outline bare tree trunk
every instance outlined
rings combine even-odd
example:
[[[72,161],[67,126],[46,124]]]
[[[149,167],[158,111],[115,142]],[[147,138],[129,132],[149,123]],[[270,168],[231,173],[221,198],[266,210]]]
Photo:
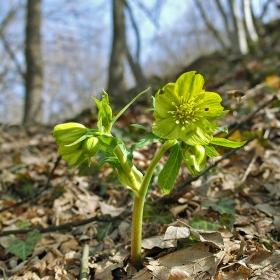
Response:
[[[112,100],[120,99],[120,94],[122,94],[125,90],[124,63],[126,55],[126,47],[125,24],[125,19],[124,14],[125,4],[124,0],[112,0],[113,18],[113,38],[109,68],[109,73],[107,90],[110,95]]]
[[[254,23],[252,12],[252,9],[251,0],[243,0],[243,5],[245,21],[248,32],[248,36],[249,36],[252,42],[256,43],[259,39]]]
[[[25,93],[25,101],[23,123],[25,125],[29,125],[43,122],[42,121],[42,101],[43,79],[43,66],[41,50],[41,36],[40,32],[41,24],[41,0],[28,0],[27,6],[26,27],[26,37],[25,41],[26,45],[25,54],[26,58]]]
[[[248,51],[248,46],[247,42],[245,26],[244,27],[243,19],[240,13],[240,10],[236,1],[236,0],[232,1],[231,0],[232,4],[234,18],[235,24],[237,27],[237,34],[238,38],[239,50],[243,55],[247,54],[249,50]]]
[[[240,48],[240,44],[238,31],[238,27],[236,13],[235,5],[236,1],[234,0],[227,0],[228,4],[230,8],[230,11],[233,24],[233,29],[231,33],[230,34],[230,40],[232,49],[231,52],[235,54],[239,54],[241,53]]]

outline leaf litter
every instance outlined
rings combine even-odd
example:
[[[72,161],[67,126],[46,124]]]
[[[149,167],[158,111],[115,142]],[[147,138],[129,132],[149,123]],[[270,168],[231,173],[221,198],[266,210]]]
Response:
[[[124,190],[119,184],[116,172],[107,165],[98,173],[98,161],[92,163],[92,169],[85,165],[78,169],[68,171],[66,163],[57,158],[57,147],[50,133],[51,127],[34,127],[27,131],[20,127],[12,126],[2,126],[0,132],[1,152],[0,243],[0,274],[5,279],[78,279],[80,276],[85,245],[90,246],[87,259],[88,279],[222,279],[280,279],[280,155],[279,151],[280,141],[280,117],[279,102],[274,97],[280,95],[279,87],[269,92],[262,88],[251,90],[242,99],[242,104],[232,104],[232,112],[224,119],[230,133],[236,129],[228,138],[234,140],[247,140],[257,134],[258,138],[253,139],[240,149],[229,155],[227,150],[219,150],[221,155],[216,160],[217,164],[209,164],[209,170],[197,178],[192,178],[186,169],[182,166],[174,188],[169,195],[164,196],[157,186],[158,179],[155,173],[148,195],[143,232],[144,239],[142,244],[144,261],[143,268],[137,272],[129,263],[130,229],[133,199],[128,190]],[[157,142],[148,146],[135,148],[135,164],[145,170],[152,159],[153,151],[159,147]],[[151,115],[142,113],[128,112],[132,123],[139,123],[145,126],[152,121]],[[119,121],[120,128],[126,120],[123,116]],[[134,133],[139,129],[142,134],[141,128],[133,127]],[[167,157],[160,164],[165,164]]]

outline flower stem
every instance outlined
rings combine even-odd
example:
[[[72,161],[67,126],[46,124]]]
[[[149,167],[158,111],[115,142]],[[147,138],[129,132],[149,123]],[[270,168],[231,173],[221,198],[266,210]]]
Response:
[[[130,186],[137,198],[140,186],[140,185],[137,181],[132,171],[132,166],[127,159],[122,150],[119,146],[117,146],[114,151],[123,169],[131,184]]]
[[[132,217],[131,245],[131,262],[134,267],[138,270],[140,269],[142,264],[141,259],[141,249],[142,233],[143,211],[145,199],[148,187],[153,174],[156,167],[159,161],[166,151],[173,146],[176,142],[176,140],[168,140],[160,148],[151,162],[144,176],[139,192],[139,196],[135,197],[134,206]]]

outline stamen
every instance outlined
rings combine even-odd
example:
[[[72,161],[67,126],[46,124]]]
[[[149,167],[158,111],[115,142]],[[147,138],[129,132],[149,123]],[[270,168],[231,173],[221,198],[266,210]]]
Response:
[[[176,124],[180,124],[191,125],[191,123],[194,123],[198,121],[200,117],[199,116],[195,116],[196,112],[200,110],[200,109],[196,107],[202,103],[204,101],[197,96],[196,97],[192,97],[187,101],[186,102],[187,98],[183,96],[180,96],[179,105],[174,102],[170,104],[175,107],[175,110],[171,111],[167,111],[173,116],[173,118]],[[186,128],[183,125],[184,129]]]

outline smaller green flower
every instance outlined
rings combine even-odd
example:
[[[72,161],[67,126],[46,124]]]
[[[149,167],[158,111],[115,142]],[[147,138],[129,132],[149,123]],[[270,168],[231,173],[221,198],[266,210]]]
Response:
[[[59,147],[58,151],[63,160],[64,160],[70,164],[69,168],[75,168],[79,164],[80,164],[88,158],[84,155],[82,146],[84,141],[88,139],[88,129],[81,124],[77,123],[63,123],[65,124],[60,124],[54,127],[52,133]]]
[[[86,157],[90,158],[96,155],[101,146],[101,144],[98,138],[96,137],[92,137],[85,139],[82,144],[82,148],[83,152]]]
[[[206,165],[206,153],[205,148],[201,145],[193,145],[195,146],[190,146],[184,150],[183,155],[183,159],[185,164],[189,170],[192,175],[196,176],[198,175],[205,169]]]
[[[194,145],[198,144],[203,145],[207,145],[212,139],[214,131],[218,126],[218,123],[213,121],[222,118],[226,113],[220,103],[222,99],[216,92],[208,92],[202,89],[204,82],[202,75],[198,74],[194,71],[190,71],[180,76],[175,83],[169,83],[156,93],[155,98],[155,109],[154,113],[155,121],[152,128],[153,133],[157,136],[164,139],[172,139],[181,140],[189,145]]]

